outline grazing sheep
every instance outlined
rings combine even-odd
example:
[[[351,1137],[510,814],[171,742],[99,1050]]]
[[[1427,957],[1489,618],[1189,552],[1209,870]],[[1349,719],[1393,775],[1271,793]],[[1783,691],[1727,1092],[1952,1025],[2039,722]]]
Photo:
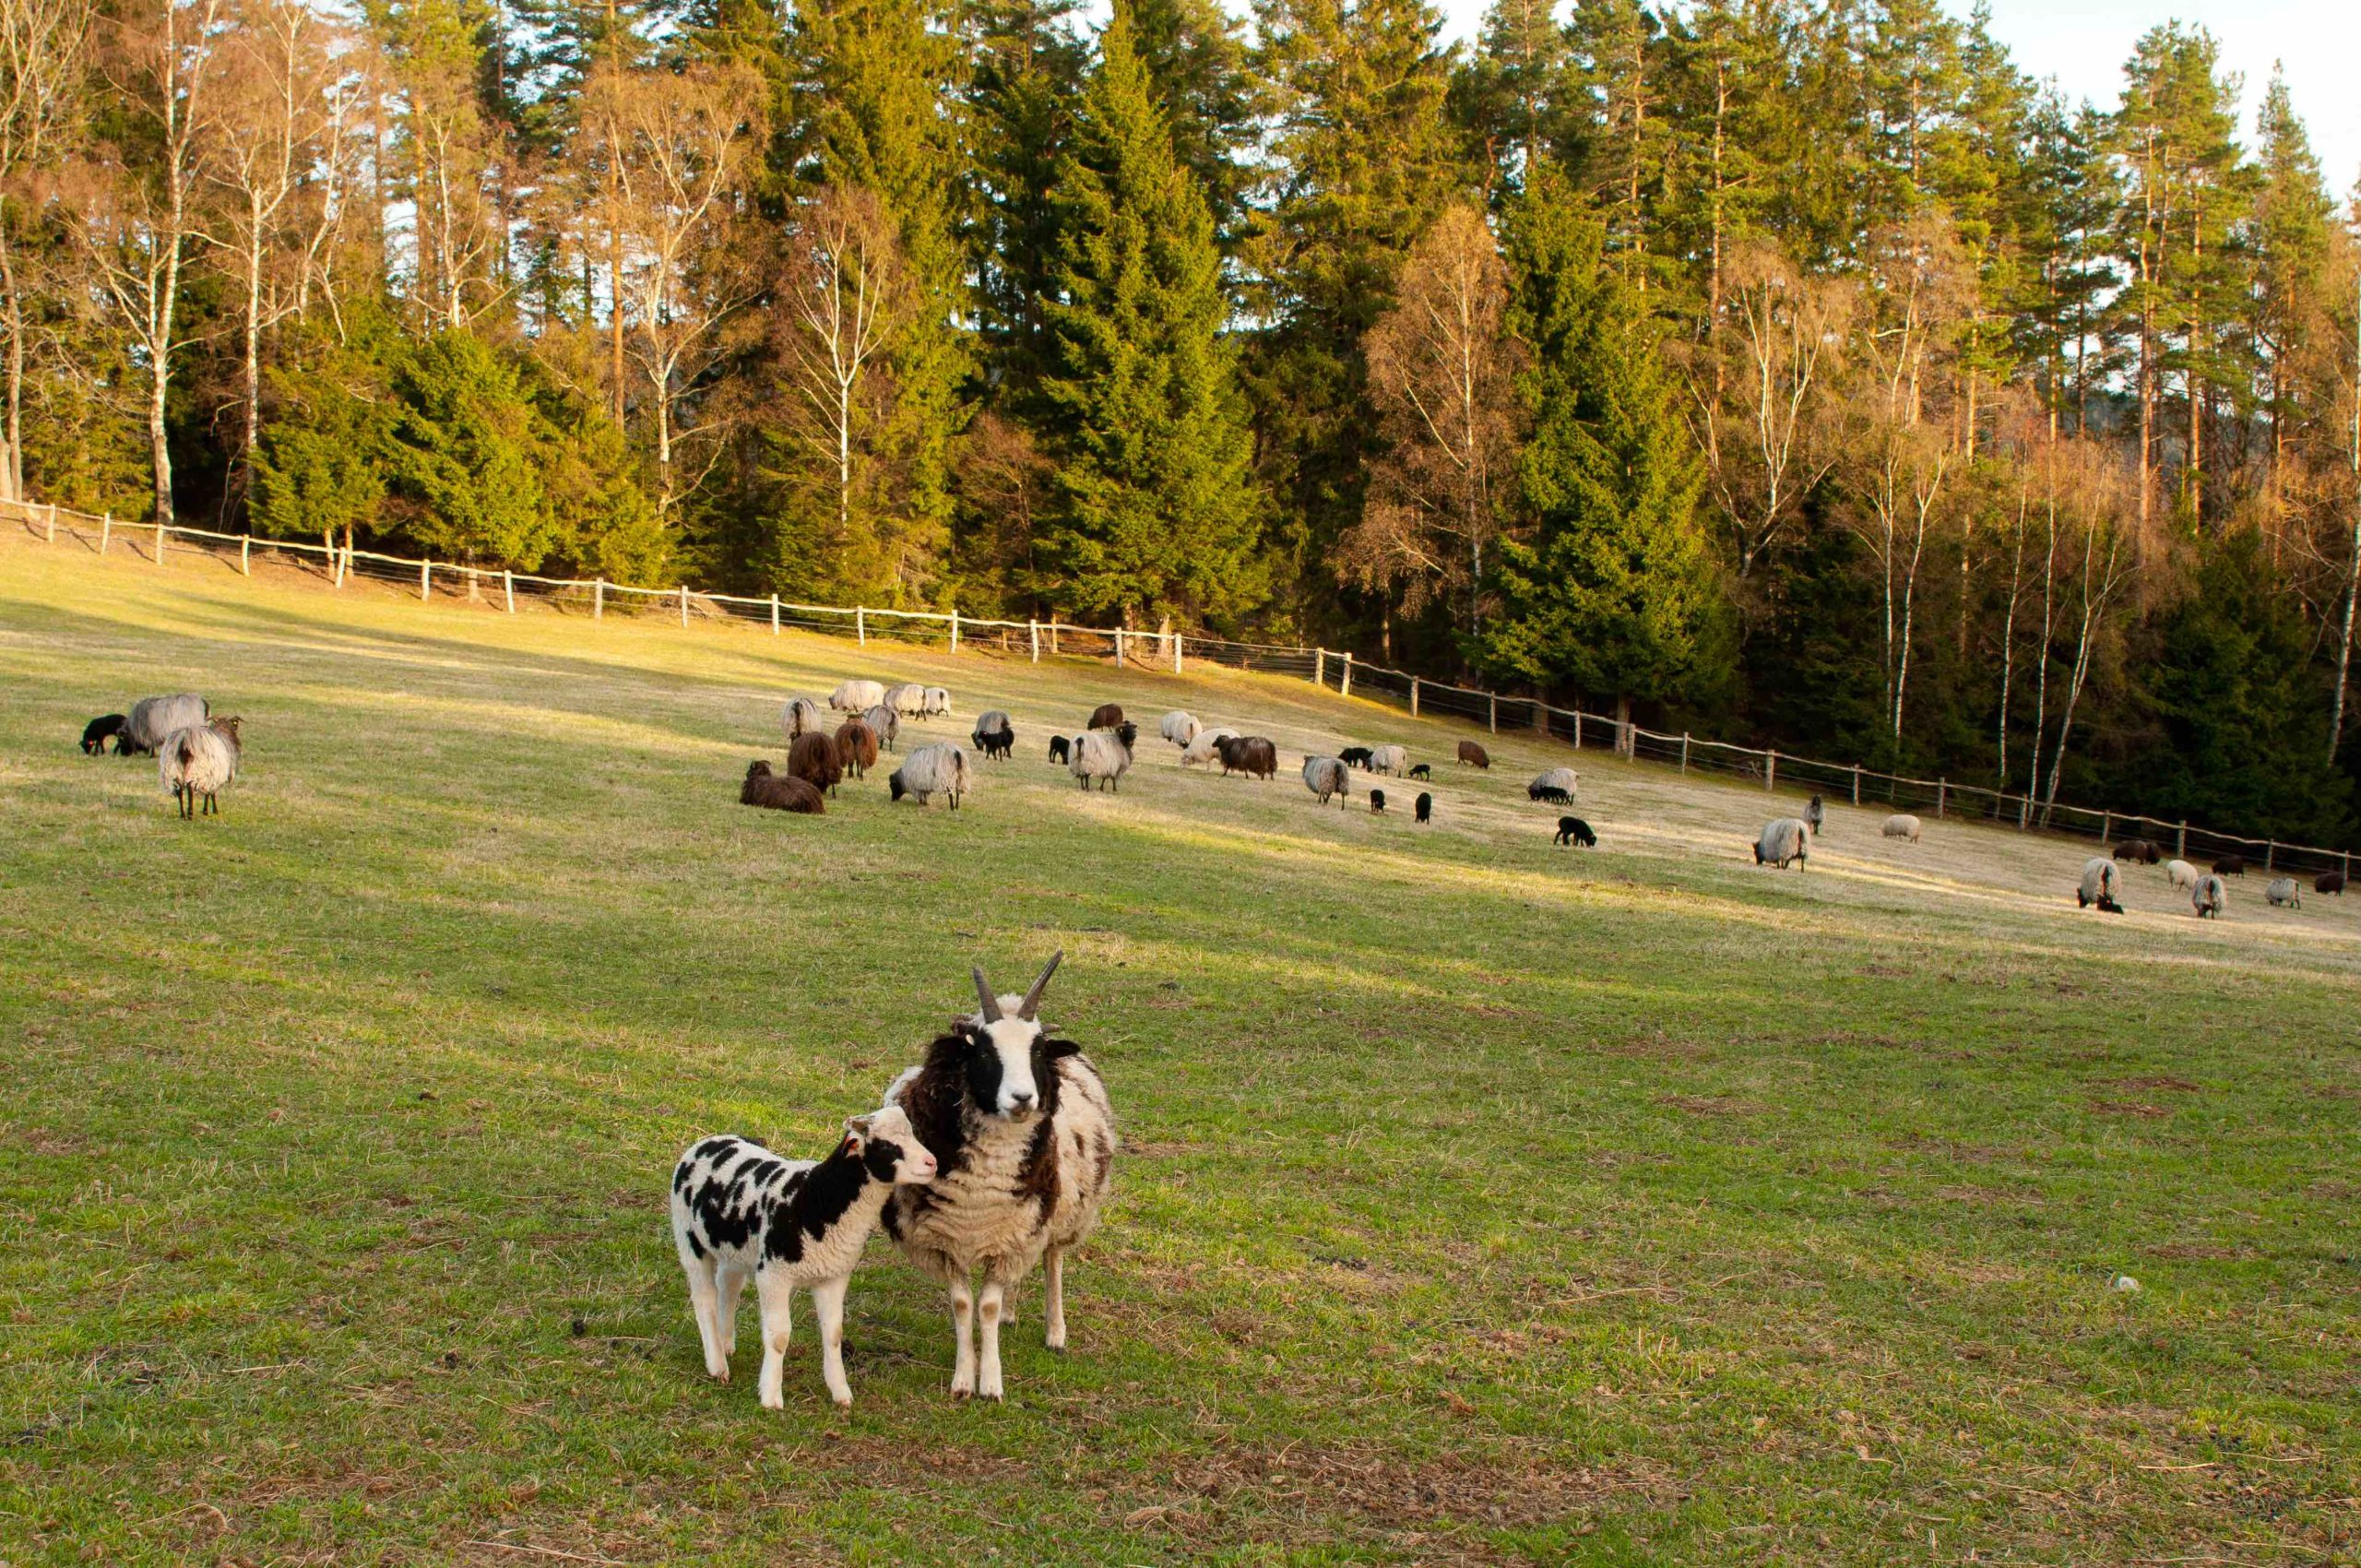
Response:
[[[1535,802],[1548,802],[1563,804],[1572,803],[1578,790],[1578,773],[1572,768],[1560,766],[1546,770],[1536,778],[1528,787],[1528,798]]]
[[[875,765],[879,753],[878,736],[865,720],[856,717],[846,719],[838,728],[834,736],[840,764],[855,778],[863,778],[868,768]]]
[[[1560,845],[1572,844],[1584,848],[1596,848],[1597,841],[1595,832],[1585,821],[1576,816],[1565,815],[1559,818],[1558,828],[1553,842]]]
[[[1370,771],[1398,777],[1406,777],[1408,765],[1406,748],[1397,744],[1383,744],[1371,749],[1367,766]]]
[[[1358,768],[1368,768],[1373,753],[1371,747],[1356,745],[1343,748],[1336,757],[1348,767]]]
[[[1118,728],[1091,731],[1074,738],[1069,767],[1081,789],[1090,789],[1095,783],[1099,790],[1120,791],[1120,778],[1132,764],[1133,744],[1137,732],[1135,726],[1126,721]]]
[[[2300,893],[2297,883],[2293,877],[2283,876],[2272,879],[2266,886],[2266,901],[2272,907],[2284,907],[2301,908]]]
[[[160,779],[164,791],[174,798],[183,820],[193,819],[202,808],[203,814],[219,815],[218,792],[235,778],[242,753],[241,719],[227,717],[177,731],[164,738],[158,751]]]
[[[2160,846],[2151,840],[2134,837],[2118,842],[2112,850],[2112,858],[2117,861],[2149,865],[2157,864],[2164,858]]]
[[[1184,768],[1208,766],[1217,759],[1219,744],[1222,741],[1238,737],[1238,731],[1228,727],[1212,727],[1201,730],[1182,749],[1180,763]]]
[[[1333,798],[1336,798],[1341,809],[1349,792],[1349,769],[1338,757],[1307,756],[1302,766],[1301,774],[1306,787],[1318,797],[1319,803],[1324,806]]]
[[[1459,764],[1475,766],[1482,769],[1489,769],[1490,763],[1488,752],[1481,744],[1469,741],[1462,741],[1457,743],[1457,760]]]
[[[1431,774],[1430,764],[1418,764],[1410,768],[1406,776],[1411,779],[1421,780],[1430,779]]]
[[[209,717],[209,704],[197,694],[183,694],[171,696],[144,698],[133,705],[118,739],[118,750],[124,754],[151,754],[157,753],[165,738],[182,730],[204,726]]]
[[[931,1044],[923,1065],[903,1073],[887,1090],[885,1102],[907,1110],[921,1143],[939,1157],[939,1174],[932,1185],[897,1189],[884,1226],[913,1265],[951,1290],[956,1349],[951,1389],[955,1397],[1003,1396],[998,1338],[1006,1294],[1038,1261],[1043,1265],[1045,1344],[1056,1350],[1067,1344],[1062,1270],[1065,1256],[1089,1236],[1109,1194],[1118,1138],[1106,1084],[1077,1044],[1049,1036],[1036,1017],[1041,993],[1062,956],[1055,955],[1025,996],[993,996],[979,969],[974,972],[980,1008]],[[970,1281],[980,1271],[981,1289],[971,1293]]]
[[[946,688],[930,686],[923,689],[920,715],[924,717],[938,717],[948,716],[951,712],[951,695]]]
[[[1107,702],[1095,708],[1088,721],[1087,728],[1094,730],[1116,728],[1124,722],[1124,714],[1121,705]]]
[[[2175,859],[2166,861],[2164,868],[2169,883],[2174,888],[2183,890],[2194,889],[2200,874],[2191,864],[2184,860]]]
[[[741,804],[807,814],[825,814],[825,802],[819,790],[807,781],[789,775],[773,773],[765,759],[751,763],[742,788]]]
[[[1881,828],[1883,837],[1891,838],[1903,838],[1913,844],[1920,842],[1923,826],[1918,816],[1904,814],[1897,814],[1885,819]]]
[[[2315,877],[2314,885],[2316,893],[2341,897],[2346,888],[2347,877],[2343,872],[2325,872]]]
[[[791,744],[787,764],[788,775],[804,781],[824,793],[835,793],[844,771],[834,740],[825,732],[813,731],[797,737]]]
[[[2077,892],[2078,907],[2087,909],[2094,906],[2103,912],[2125,912],[2119,901],[2120,881],[2115,865],[2109,858],[2094,856],[2086,861]]]
[[[1159,731],[1163,739],[1176,745],[1185,747],[1197,738],[1202,727],[1194,717],[1184,710],[1175,709],[1165,714],[1159,723]]]
[[[709,1375],[726,1382],[735,1344],[738,1301],[749,1277],[755,1283],[762,1360],[756,1385],[763,1408],[782,1408],[783,1360],[791,1338],[791,1295],[798,1287],[810,1290],[821,1340],[825,1384],[835,1404],[848,1408],[852,1398],[841,1357],[843,1300],[851,1276],[895,1189],[931,1182],[939,1167],[898,1106],[846,1121],[844,1136],[828,1156],[818,1161],[782,1158],[753,1140],[727,1134],[700,1139],[681,1156],[672,1177],[670,1205],[673,1233]]]
[[[2226,856],[2215,861],[2212,867],[2213,872],[2219,876],[2244,876],[2248,863],[2242,857]]]
[[[1012,755],[1015,739],[1009,715],[1002,710],[989,710],[978,717],[971,737],[972,744],[988,759],[1006,759]]]
[[[2201,878],[2192,893],[2191,901],[2198,918],[2217,917],[2226,907],[2226,885],[2220,874],[2209,874]]]
[[[1267,780],[1275,778],[1276,770],[1276,751],[1275,743],[1267,738],[1244,736],[1223,737],[1216,745],[1225,777],[1236,771]]]
[[[1072,742],[1068,736],[1052,737],[1049,743],[1048,754],[1049,760],[1055,765],[1066,765],[1070,760]]]
[[[1372,789],[1369,793],[1370,807],[1372,814],[1382,814],[1385,809],[1386,798],[1383,790],[1380,789]]]
[[[1805,868],[1808,858],[1809,826],[1801,818],[1773,819],[1762,830],[1753,849],[1757,865],[1770,864],[1784,870],[1792,862],[1799,870]]]
[[[1421,824],[1430,823],[1432,805],[1432,795],[1429,792],[1422,792],[1417,797],[1414,806],[1415,821]]]
[[[883,704],[901,716],[921,717],[925,709],[925,687],[916,683],[901,683],[887,688]]]
[[[823,732],[824,724],[823,712],[819,705],[807,697],[798,696],[788,700],[783,708],[782,720],[786,737],[790,742],[803,735]]]
[[[869,727],[882,747],[888,752],[897,751],[899,716],[890,705],[879,704],[869,708],[861,715],[863,722]]]
[[[834,710],[859,715],[885,702],[885,689],[881,683],[872,680],[848,680],[840,683],[831,695],[827,705]]]
[[[80,740],[80,749],[85,755],[96,755],[103,754],[111,741],[116,743],[118,751],[125,750],[123,736],[127,721],[126,715],[112,714],[95,718],[87,724]]]
[[[1814,837],[1818,836],[1824,825],[1824,807],[1821,795],[1815,793],[1810,796],[1803,817]]]
[[[952,811],[957,811],[962,796],[973,788],[973,771],[967,753],[950,742],[936,742],[916,748],[889,778],[890,799],[896,802],[910,795],[921,805],[928,805],[935,794],[947,795]]]

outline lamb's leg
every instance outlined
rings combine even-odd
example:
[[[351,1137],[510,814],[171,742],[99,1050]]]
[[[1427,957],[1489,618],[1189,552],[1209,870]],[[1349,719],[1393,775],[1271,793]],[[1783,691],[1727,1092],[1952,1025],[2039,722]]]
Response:
[[[823,1351],[824,1378],[833,1401],[840,1407],[850,1407],[851,1394],[842,1360],[842,1319],[843,1304],[849,1276],[817,1282],[811,1288]]]
[[[714,1312],[716,1343],[727,1375],[727,1368],[734,1356],[737,1324],[742,1295],[750,1276],[746,1268],[718,1265],[716,1271],[717,1298]]]
[[[1054,1350],[1064,1350],[1067,1337],[1062,1300],[1062,1253],[1055,1247],[1047,1250],[1044,1258],[1044,1293],[1045,1345]]]
[[[1003,1398],[1003,1382],[1000,1357],[1001,1313],[1004,1290],[1003,1281],[988,1276],[979,1300],[979,1336],[980,1343],[980,1361],[977,1382],[977,1392],[979,1396],[997,1400]]]
[[[758,1382],[758,1395],[764,1408],[783,1408],[783,1360],[790,1342],[792,1287],[784,1272],[765,1270],[757,1273],[756,1289],[764,1354]]]
[[[684,1267],[690,1301],[700,1336],[706,1372],[717,1380],[727,1381],[729,1376],[728,1357],[721,1348],[717,1318],[718,1298],[710,1262],[688,1261]]]
[[[950,1293],[955,1336],[955,1355],[952,1391],[955,1398],[970,1396],[977,1391],[977,1360],[973,1332],[974,1300],[968,1281],[963,1277],[951,1281]]]

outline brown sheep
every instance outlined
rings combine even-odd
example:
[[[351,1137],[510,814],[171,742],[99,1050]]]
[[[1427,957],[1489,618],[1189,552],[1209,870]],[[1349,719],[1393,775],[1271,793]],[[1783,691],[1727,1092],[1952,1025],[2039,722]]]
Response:
[[[2235,875],[2243,877],[2248,864],[2242,857],[2227,856],[2214,861],[2212,869],[2214,873],[2225,876]]]
[[[2123,840],[2114,847],[2112,853],[2114,860],[2150,865],[2157,864],[2164,858],[2159,845],[2153,841],[2135,837]]]
[[[801,779],[821,791],[834,793],[844,772],[833,739],[821,731],[808,731],[796,737],[790,746],[787,767],[789,776]]]
[[[875,731],[860,717],[848,719],[838,728],[834,738],[839,762],[844,770],[856,778],[863,778],[868,767],[875,765],[879,753],[879,742]]]
[[[1457,745],[1457,759],[1460,764],[1471,765],[1488,770],[1491,763],[1488,753],[1481,744],[1469,741],[1460,741]]]
[[[803,779],[773,773],[767,761],[758,760],[749,765],[740,801],[743,804],[809,814],[825,814],[825,802],[820,791]]]
[[[1124,711],[1119,704],[1109,703],[1100,705],[1092,713],[1087,728],[1094,730],[1118,728],[1124,722]]]
[[[1275,744],[1265,737],[1227,737],[1216,743],[1216,752],[1222,764],[1225,776],[1237,772],[1265,779],[1275,777],[1276,769]]]
[[[2345,874],[2340,872],[2326,872],[2317,876],[2314,885],[2317,894],[2342,896],[2345,888],[2347,881]]]

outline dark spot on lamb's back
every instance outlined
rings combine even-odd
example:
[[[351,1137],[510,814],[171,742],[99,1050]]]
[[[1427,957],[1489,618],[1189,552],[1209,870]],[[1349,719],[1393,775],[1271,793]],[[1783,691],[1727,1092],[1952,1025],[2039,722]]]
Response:
[[[748,1167],[744,1174],[747,1181],[757,1189],[765,1187],[785,1168],[785,1161],[776,1157],[765,1157],[756,1160]]]

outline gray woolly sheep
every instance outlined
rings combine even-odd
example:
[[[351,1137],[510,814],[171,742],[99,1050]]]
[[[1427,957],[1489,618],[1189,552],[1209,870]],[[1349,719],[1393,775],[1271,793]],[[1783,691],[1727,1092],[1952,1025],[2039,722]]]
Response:
[[[950,742],[936,742],[916,748],[889,778],[891,799],[898,802],[907,796],[914,797],[920,805],[929,804],[935,794],[946,794],[952,810],[957,811],[962,796],[973,787],[973,772],[967,753]]]
[[[124,754],[157,754],[164,739],[179,731],[204,726],[209,717],[209,704],[196,693],[174,695],[142,699],[132,706],[118,740],[118,750]]]
[[[884,696],[884,705],[902,716],[921,717],[925,710],[925,687],[914,683],[903,683],[888,688]]]
[[[1913,814],[1898,814],[1886,818],[1881,827],[1883,837],[1891,838],[1902,838],[1915,844],[1920,842],[1923,826],[1920,819]]]
[[[1810,796],[1803,818],[1816,837],[1824,826],[1825,814],[1822,797],[1817,792]]]
[[[2226,885],[2219,874],[2209,873],[2201,877],[2192,893],[2191,901],[2198,919],[2217,916],[2226,908]]]
[[[1809,827],[1804,819],[1791,817],[1772,820],[1762,830],[1753,849],[1757,865],[1770,864],[1785,870],[1791,862],[1798,869],[1804,869],[1808,860]]]
[[[1400,777],[1406,776],[1409,767],[1406,748],[1397,744],[1382,744],[1371,749],[1367,766],[1371,772]]]
[[[863,721],[872,732],[880,745],[889,752],[897,750],[899,716],[892,707],[881,703],[869,708],[861,715]]]
[[[2283,876],[2272,879],[2266,886],[2265,894],[2268,904],[2273,907],[2301,908],[2300,891],[2295,878]]]
[[[1159,732],[1164,739],[1172,743],[1185,748],[1199,736],[1201,726],[1193,716],[1183,710],[1172,710],[1164,715],[1159,725]]]
[[[1578,773],[1571,767],[1559,766],[1548,769],[1538,775],[1528,787],[1528,796],[1531,801],[1567,804],[1573,803],[1578,791]]]
[[[2095,908],[2105,912],[2124,912],[2119,901],[2120,881],[2115,863],[2107,857],[2094,856],[2086,861],[2077,891],[2078,908]]]
[[[951,711],[951,697],[946,688],[935,687],[927,687],[923,690],[920,713],[924,717],[936,717],[948,716]]]
[[[1009,715],[1002,710],[989,710],[979,716],[971,734],[971,742],[986,759],[1005,759],[1012,755],[1015,739]]]
[[[1217,726],[1200,730],[1183,747],[1180,763],[1184,767],[1208,766],[1218,759],[1218,745],[1223,741],[1236,738],[1239,732],[1234,729]]]
[[[830,696],[828,706],[836,711],[860,714],[884,702],[884,688],[881,683],[872,680],[848,680],[840,683]]]
[[[2164,869],[2171,885],[2177,890],[2194,890],[2200,874],[2191,863],[2184,860],[2174,859],[2165,862]]]
[[[193,819],[202,810],[205,814],[219,814],[218,793],[234,778],[241,756],[240,718],[228,717],[180,730],[165,737],[158,749],[160,779],[164,791],[174,798],[182,819]]]
[[[1071,746],[1069,766],[1080,788],[1090,789],[1095,783],[1100,790],[1120,792],[1120,779],[1133,762],[1133,745],[1138,732],[1135,726],[1126,721],[1114,729],[1095,729],[1074,737]]]
[[[823,711],[818,704],[806,697],[797,695],[785,704],[782,713],[782,721],[786,737],[790,742],[803,734],[823,732],[824,724]]]
[[[1308,756],[1302,766],[1302,778],[1307,788],[1318,797],[1319,803],[1325,806],[1333,796],[1337,799],[1341,808],[1349,792],[1349,778],[1347,766],[1335,757]]]

